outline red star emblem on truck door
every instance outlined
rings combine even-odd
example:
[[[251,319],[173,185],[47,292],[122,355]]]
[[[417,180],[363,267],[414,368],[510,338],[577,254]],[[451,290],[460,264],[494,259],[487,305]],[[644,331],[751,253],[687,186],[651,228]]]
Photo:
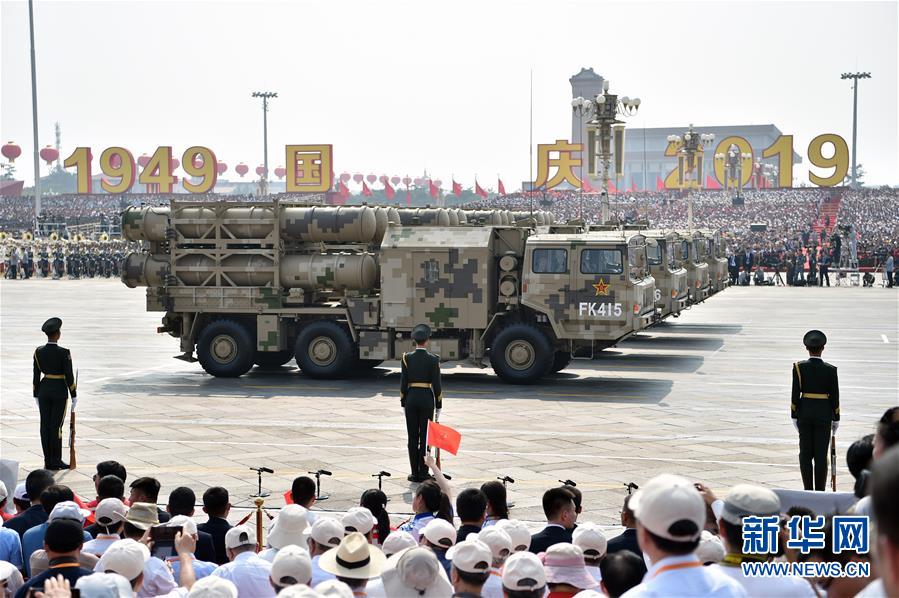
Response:
[[[597,283],[592,285],[596,292],[595,295],[598,296],[609,296],[609,284],[605,282],[601,277]]]

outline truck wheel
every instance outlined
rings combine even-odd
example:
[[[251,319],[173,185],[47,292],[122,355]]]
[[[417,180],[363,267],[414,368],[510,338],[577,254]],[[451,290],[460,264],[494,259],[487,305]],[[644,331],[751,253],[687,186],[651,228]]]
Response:
[[[537,328],[527,324],[517,323],[506,327],[497,334],[490,349],[490,358],[492,367],[499,377],[509,384],[529,384],[535,382],[548,373],[553,361],[553,350],[547,337]]]
[[[348,374],[355,361],[356,354],[351,337],[346,329],[333,321],[316,321],[303,328],[297,339],[295,347],[295,357],[302,372],[312,378],[324,379],[341,377]]]
[[[256,351],[254,359],[254,363],[261,368],[277,368],[283,366],[293,359],[294,355],[293,351],[289,350],[281,350],[283,351],[268,352]]]
[[[199,337],[197,345],[198,360],[206,372],[218,377],[238,377],[249,371],[253,364],[255,352],[255,342],[246,326],[233,320],[224,319],[211,322],[204,328]]]
[[[559,372],[568,367],[572,359],[571,353],[567,352],[557,351],[554,355],[553,363],[550,369],[550,372],[555,373]]]

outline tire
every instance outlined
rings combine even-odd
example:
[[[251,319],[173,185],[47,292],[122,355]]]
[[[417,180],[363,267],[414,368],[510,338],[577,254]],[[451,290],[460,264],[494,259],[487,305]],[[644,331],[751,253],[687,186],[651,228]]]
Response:
[[[343,377],[349,374],[356,362],[356,351],[349,333],[344,327],[332,321],[320,320],[309,324],[300,331],[295,346],[295,356],[298,364],[303,373],[312,378],[321,379],[330,379]]]
[[[562,371],[570,364],[572,357],[570,352],[557,351],[554,355],[553,363],[549,371],[552,373],[556,373]]]
[[[258,351],[255,353],[254,362],[260,368],[271,369],[280,367],[291,361],[294,357],[293,351],[289,350],[281,350],[283,351],[269,352],[264,352]]]
[[[554,360],[552,345],[544,333],[535,327],[527,324],[514,323],[499,331],[490,348],[491,365],[498,376],[507,383],[516,384],[532,384],[549,372]]]
[[[217,377],[238,377],[249,371],[253,365],[255,353],[255,339],[246,326],[234,320],[223,319],[211,322],[203,329],[198,340],[197,347],[198,360],[205,371]]]

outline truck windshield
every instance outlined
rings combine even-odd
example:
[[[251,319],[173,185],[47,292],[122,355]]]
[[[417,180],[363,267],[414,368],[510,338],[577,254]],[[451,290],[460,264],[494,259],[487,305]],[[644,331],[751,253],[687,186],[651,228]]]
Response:
[[[622,255],[619,249],[583,249],[581,255],[581,272],[585,274],[619,274],[623,273]]]
[[[661,248],[662,241],[659,241],[653,245],[648,243],[646,247],[647,259],[648,264],[653,266],[662,265],[662,246]]]
[[[699,237],[693,240],[693,248],[692,246],[693,253],[692,258],[695,263],[700,263],[703,256],[703,248],[702,241]]]
[[[677,256],[675,254],[677,250],[676,244],[671,242],[665,241],[665,248],[667,260],[667,263],[670,269],[676,269]]]
[[[641,279],[645,277],[646,249],[646,245],[628,245],[628,259],[631,277],[637,279]]]
[[[541,248],[533,250],[532,269],[533,273],[564,273],[568,271],[567,262],[568,258],[566,249],[558,249]]]
[[[689,249],[689,245],[688,241],[684,240],[681,243],[681,259],[688,260],[690,255]]]

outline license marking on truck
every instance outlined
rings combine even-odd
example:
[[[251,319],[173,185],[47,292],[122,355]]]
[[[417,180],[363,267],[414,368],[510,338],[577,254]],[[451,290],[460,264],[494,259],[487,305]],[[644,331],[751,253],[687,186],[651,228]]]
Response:
[[[621,317],[622,313],[622,307],[621,303],[606,303],[584,302],[580,302],[578,306],[578,315],[583,316],[603,318],[614,318]]]

